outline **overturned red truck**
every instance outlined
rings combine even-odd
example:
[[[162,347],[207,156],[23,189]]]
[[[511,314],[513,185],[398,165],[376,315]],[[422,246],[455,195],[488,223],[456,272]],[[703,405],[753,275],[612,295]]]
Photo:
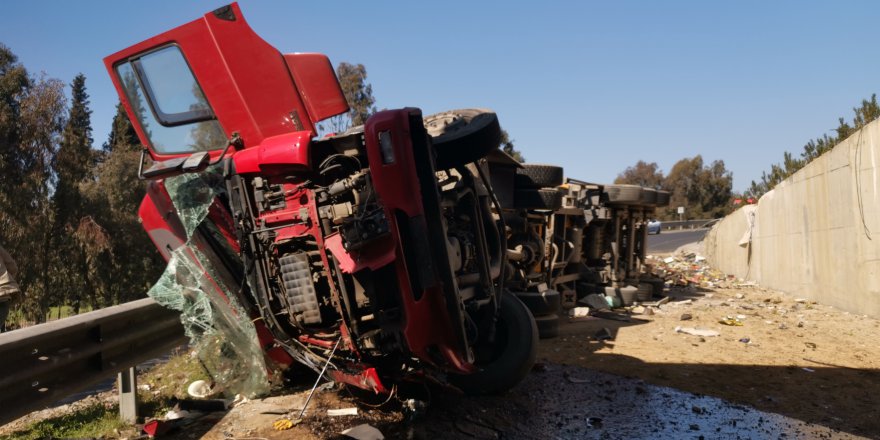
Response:
[[[303,53],[282,55],[251,30],[235,3],[107,57],[104,62],[145,150],[138,173],[150,186],[139,211],[144,227],[166,259],[183,243],[192,242],[211,265],[211,274],[222,272],[238,288],[214,292],[226,301],[236,301],[255,327],[262,350],[279,366],[300,362],[316,369],[325,366],[334,380],[381,393],[389,393],[395,384],[410,381],[432,381],[475,393],[501,392],[513,386],[525,376],[536,359],[537,329],[528,309],[504,287],[508,276],[506,226],[483,159],[500,145],[500,127],[495,113],[478,109],[460,110],[424,117],[416,107],[378,112],[363,125],[335,135],[318,137],[317,123],[349,110],[329,60],[324,55]],[[205,204],[204,220],[188,231],[185,208],[174,204],[167,184],[176,176],[210,172],[218,190]],[[147,154],[152,164],[144,169]]]

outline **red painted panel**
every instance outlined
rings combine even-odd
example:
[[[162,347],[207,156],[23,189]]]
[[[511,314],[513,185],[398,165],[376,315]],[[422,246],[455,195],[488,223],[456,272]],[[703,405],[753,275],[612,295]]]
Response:
[[[417,271],[406,267],[406,259],[399,235],[401,230],[395,212],[403,212],[408,217],[422,219],[414,221],[424,221],[424,211],[410,133],[409,120],[411,113],[421,119],[420,109],[406,108],[407,109],[381,111],[368,120],[365,129],[365,139],[374,187],[384,208],[396,246],[396,270],[402,306],[405,312],[404,336],[411,352],[420,359],[433,364],[437,361],[431,354],[432,349],[441,355],[448,369],[461,373],[473,372],[473,366],[466,361],[467,355],[454,349],[457,339],[448,314],[443,290],[441,286],[425,288],[418,300],[411,288],[409,276],[416,276]],[[378,136],[383,132],[389,132],[393,143],[394,163],[384,163]]]
[[[285,60],[299,90],[302,99],[309,113],[310,120],[314,123],[333,116],[347,112],[349,108],[328,57],[322,54],[308,53],[284,54]]]
[[[298,166],[303,170],[308,169],[310,164],[310,142],[311,132],[297,132],[284,134],[265,139],[259,146],[237,152],[233,158],[235,164],[236,172],[240,174],[259,173],[270,173],[274,170],[290,172],[292,170],[296,170]]]
[[[247,24],[237,4],[233,3],[230,7],[235,16],[234,20],[221,19],[210,12],[201,18],[156,36],[107,57],[103,59],[130,118],[137,121],[112,66],[134,56],[162,46],[174,44],[180,47],[214,112],[229,137],[238,131],[246,149],[259,145],[267,138],[298,131],[314,134],[312,119],[291,76],[287,63],[281,53],[258,36]],[[314,78],[303,75],[311,90],[324,101],[333,95],[330,77]],[[326,101],[311,105],[319,115],[330,113],[338,109]],[[154,159],[164,160],[181,154],[159,155],[153,152]],[[141,126],[134,125],[142,142],[147,139]],[[308,60],[305,67],[316,60]]]

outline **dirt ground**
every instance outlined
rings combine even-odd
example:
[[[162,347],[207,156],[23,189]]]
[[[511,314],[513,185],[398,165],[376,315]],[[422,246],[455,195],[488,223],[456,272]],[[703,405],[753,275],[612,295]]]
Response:
[[[323,391],[312,404],[305,423],[288,431],[273,431],[271,424],[287,409],[301,407],[306,391],[249,403],[221,418],[179,433],[175,438],[335,438],[345,429],[365,422],[380,429],[387,438],[852,438],[859,436],[880,439],[880,349],[875,341],[880,322],[754,286],[726,289],[672,289],[667,303],[648,307],[654,314],[619,313],[614,319],[593,317],[570,319],[561,325],[559,337],[540,341],[539,363],[524,383],[503,397],[469,398],[440,393],[435,396],[430,408],[413,423],[404,423],[408,417],[398,401],[377,410],[357,401],[344,391]],[[326,409],[358,407],[358,416],[327,417]],[[720,336],[695,336],[675,331],[678,327],[717,331]],[[604,428],[591,431],[594,423],[604,419]],[[600,341],[596,334],[608,333],[612,339]],[[737,326],[719,323],[728,319]]]
[[[364,423],[377,427],[388,438],[831,438],[880,437],[880,348],[877,343],[880,321],[757,287],[704,288],[692,287],[670,289],[667,302],[607,315],[565,319],[558,337],[540,341],[539,362],[524,382],[503,397],[468,398],[428,389],[422,397],[431,404],[428,409],[409,413],[397,398],[378,409],[371,406],[383,402],[355,399],[346,390],[323,390],[310,404],[305,423],[284,431],[274,431],[272,423],[303,404],[309,385],[303,384],[287,394],[241,404],[228,413],[215,413],[189,423],[164,438],[293,438],[314,439],[337,438],[342,430]],[[358,408],[357,416],[330,417],[327,409]],[[718,336],[697,336],[681,332],[689,329],[718,331]],[[134,433],[120,433],[120,437],[135,437]]]
[[[540,346],[540,357],[552,362],[578,366],[628,377],[697,394],[719,397],[727,401],[864,436],[880,438],[880,350],[877,339],[880,320],[852,314],[757,287],[736,289],[685,289],[671,292],[670,302],[654,310],[654,315],[634,315],[629,322],[590,318],[561,326],[561,337]],[[703,337],[676,332],[677,327],[717,330],[721,336]],[[598,342],[591,336],[606,327],[614,337],[613,341]],[[738,318],[742,326],[730,326],[719,323],[728,317]]]

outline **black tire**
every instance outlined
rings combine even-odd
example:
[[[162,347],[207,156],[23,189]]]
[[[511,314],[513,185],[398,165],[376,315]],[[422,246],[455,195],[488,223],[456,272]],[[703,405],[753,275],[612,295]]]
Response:
[[[642,188],[641,191],[639,204],[645,206],[656,206],[657,200],[657,190],[650,188]]]
[[[516,169],[515,182],[515,188],[520,189],[527,189],[548,188],[557,187],[563,183],[563,168],[553,165],[531,164],[524,164],[522,168]]]
[[[657,202],[656,207],[664,207],[669,205],[670,201],[670,192],[661,190],[657,190]]]
[[[608,199],[608,203],[612,204],[631,205],[635,205],[639,204],[642,198],[642,187],[635,185],[605,185],[604,190]]]
[[[460,109],[434,114],[423,118],[427,132],[433,139],[433,144],[437,153],[436,169],[446,169],[466,164],[477,160],[499,147],[502,139],[501,128],[496,114],[489,109]]]
[[[561,192],[555,189],[517,189],[514,193],[514,208],[519,209],[550,210],[554,211],[561,208],[563,196]]]
[[[558,336],[560,319],[558,315],[554,314],[546,316],[536,317],[535,320],[540,339],[550,339]]]
[[[559,292],[555,290],[549,289],[541,293],[535,292],[516,292],[516,296],[523,302],[535,317],[549,315],[558,313],[561,309],[561,296]]]
[[[477,347],[476,372],[466,375],[450,375],[450,382],[467,394],[494,394],[507,391],[518,383],[528,374],[536,360],[538,339],[538,330],[531,314],[524,304],[510,293],[504,293],[500,300],[500,311],[496,331],[496,339],[491,346]]]

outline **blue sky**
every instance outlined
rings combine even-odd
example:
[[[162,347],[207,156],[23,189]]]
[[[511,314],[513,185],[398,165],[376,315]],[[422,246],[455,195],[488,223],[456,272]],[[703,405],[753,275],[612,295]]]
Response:
[[[282,52],[323,52],[333,60],[365,64],[379,108],[420,107],[426,114],[461,107],[492,107],[529,162],[563,164],[568,177],[606,183],[638,160],[657,162],[666,173],[678,159],[701,154],[706,162],[721,159],[734,174],[734,189],[744,190],[787,151],[799,153],[804,143],[833,129],[842,115],[851,120],[852,108],[878,90],[880,59],[873,51],[879,2],[757,1],[715,2],[702,1],[442,2],[326,2],[241,0],[244,15],[256,32]],[[101,61],[104,56],[191,20],[227,2],[221,1],[104,1],[72,2],[31,0],[5,3],[0,38],[32,73],[42,72],[68,83],[79,72],[86,74],[96,146],[106,139],[117,98]]]

